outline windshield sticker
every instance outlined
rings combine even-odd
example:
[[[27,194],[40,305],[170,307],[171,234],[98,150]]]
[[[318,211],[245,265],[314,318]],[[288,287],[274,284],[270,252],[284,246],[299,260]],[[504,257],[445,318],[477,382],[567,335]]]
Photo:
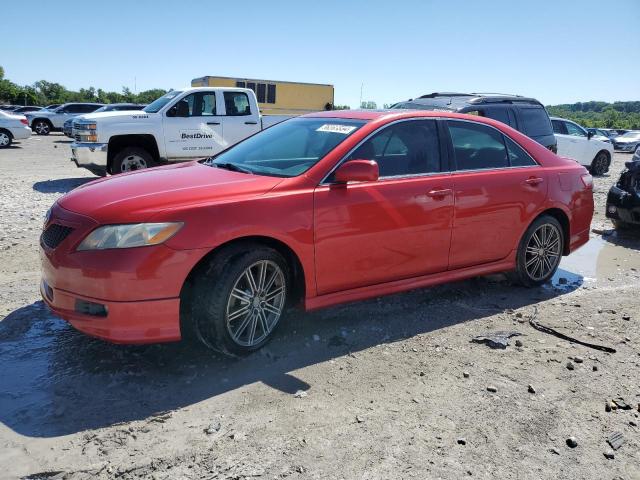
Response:
[[[338,133],[346,135],[353,131],[358,127],[345,125],[329,124],[324,124],[315,131],[322,132]]]

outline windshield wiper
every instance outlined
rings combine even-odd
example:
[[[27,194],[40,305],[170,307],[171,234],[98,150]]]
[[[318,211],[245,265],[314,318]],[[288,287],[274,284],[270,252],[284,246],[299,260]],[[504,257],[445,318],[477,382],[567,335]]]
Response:
[[[253,174],[254,172],[246,168],[240,166],[236,164],[228,162],[224,162],[220,163],[211,162],[210,165],[220,168],[226,169],[232,171],[240,172],[242,173]]]

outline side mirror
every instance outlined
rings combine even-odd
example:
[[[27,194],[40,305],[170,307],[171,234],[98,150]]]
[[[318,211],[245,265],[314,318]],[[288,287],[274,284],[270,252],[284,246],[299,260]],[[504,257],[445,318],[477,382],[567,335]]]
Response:
[[[587,134],[587,138],[590,139],[594,136],[594,133],[592,131],[588,131]]]
[[[175,117],[176,115],[177,110],[177,106],[175,105],[168,110],[167,109],[166,116],[169,117]]]
[[[346,183],[352,181],[377,181],[379,177],[379,170],[377,162],[373,160],[351,160],[342,164],[336,171],[334,175],[335,181],[338,183]]]

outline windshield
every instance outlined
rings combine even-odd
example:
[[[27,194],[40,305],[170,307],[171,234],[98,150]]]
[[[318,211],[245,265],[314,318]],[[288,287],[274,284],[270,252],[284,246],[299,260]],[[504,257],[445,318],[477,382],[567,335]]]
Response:
[[[273,176],[292,177],[304,173],[334,148],[366,123],[360,120],[333,118],[295,118],[276,125],[261,132],[208,160],[208,165]]]
[[[157,113],[161,109],[168,103],[177,96],[183,92],[181,91],[171,91],[151,103],[146,107],[142,110],[148,113]]]
[[[620,138],[636,138],[640,137],[640,132],[628,132],[620,136]]]

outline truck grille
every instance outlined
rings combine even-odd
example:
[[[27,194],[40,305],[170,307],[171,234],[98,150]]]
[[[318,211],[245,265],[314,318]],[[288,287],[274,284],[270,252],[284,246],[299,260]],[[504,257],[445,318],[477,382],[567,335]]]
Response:
[[[52,224],[41,234],[41,243],[47,247],[51,249],[55,249],[73,230],[72,228],[64,226],[57,224]]]

